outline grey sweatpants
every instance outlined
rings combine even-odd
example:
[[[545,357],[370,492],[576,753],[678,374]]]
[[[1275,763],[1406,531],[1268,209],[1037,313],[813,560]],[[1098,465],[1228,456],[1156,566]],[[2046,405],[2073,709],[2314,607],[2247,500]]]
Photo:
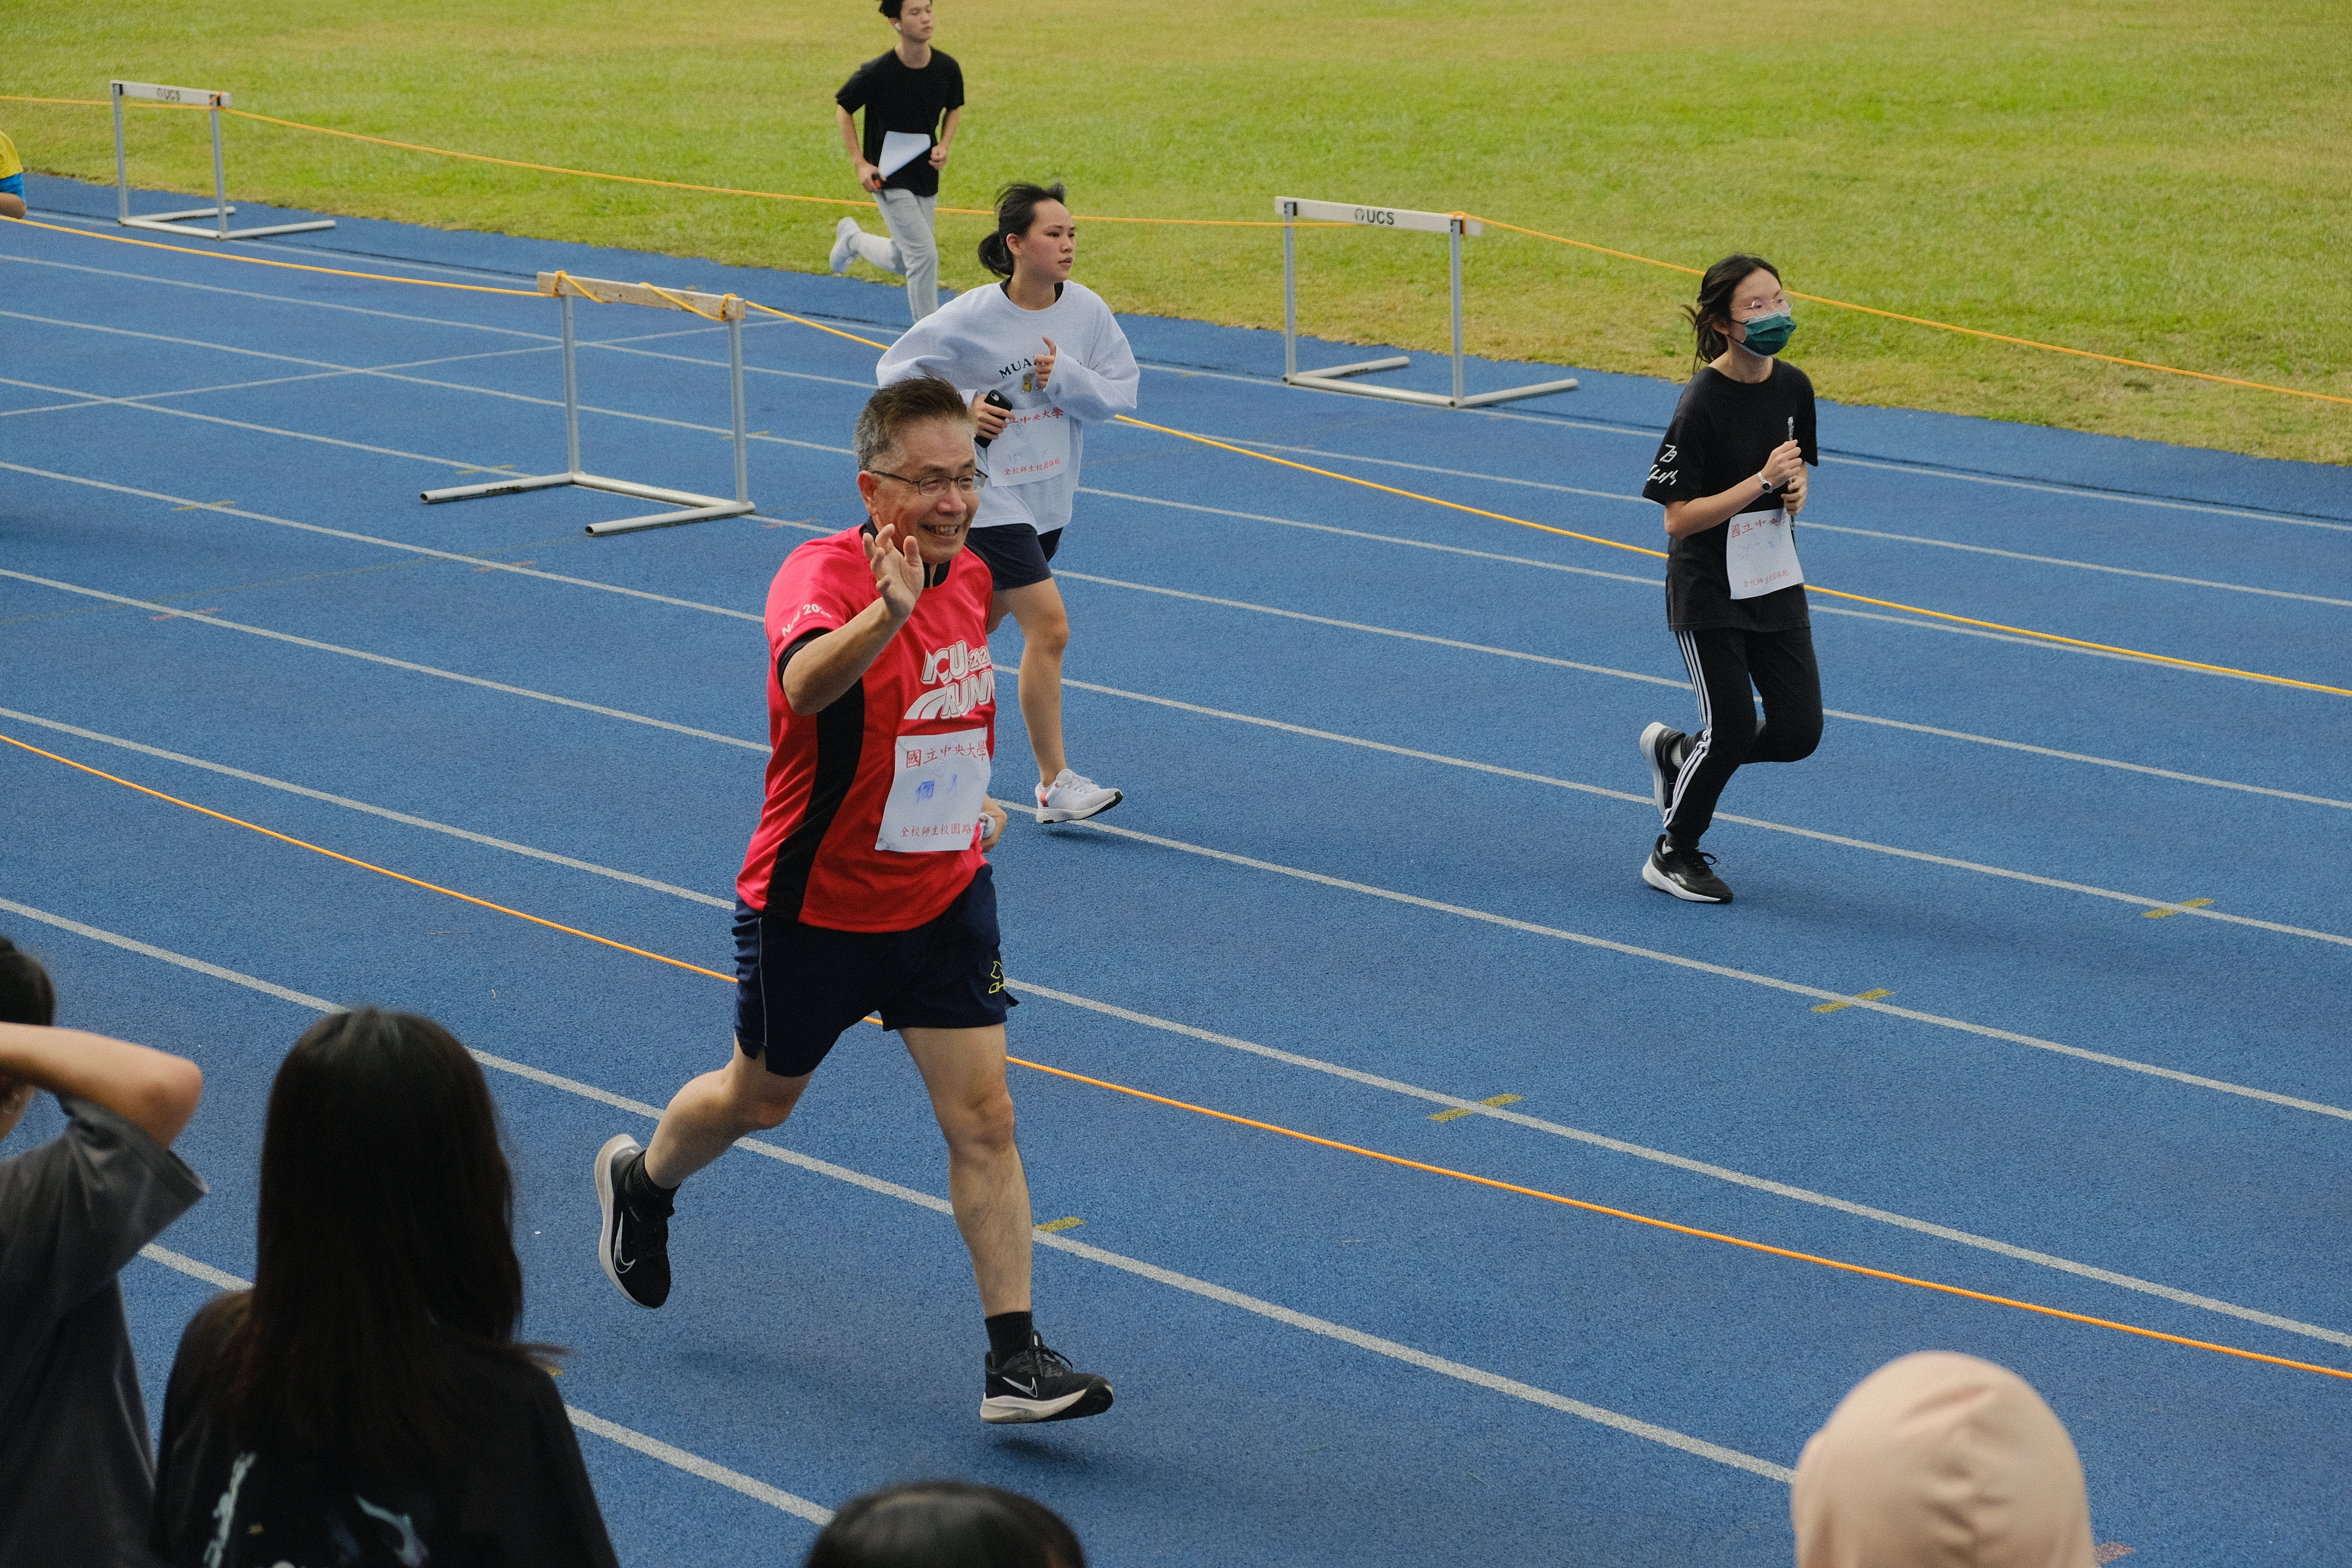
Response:
[[[852,241],[856,253],[873,266],[904,276],[912,321],[920,321],[938,309],[938,255],[934,231],[935,196],[919,196],[902,189],[887,188],[877,194],[880,211],[890,235],[887,239],[862,232]]]

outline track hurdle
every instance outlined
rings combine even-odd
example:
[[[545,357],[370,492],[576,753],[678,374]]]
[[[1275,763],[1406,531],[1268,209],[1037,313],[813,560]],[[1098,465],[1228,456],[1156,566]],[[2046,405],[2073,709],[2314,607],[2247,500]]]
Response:
[[[562,372],[568,468],[564,472],[420,492],[422,500],[429,504],[572,486],[667,503],[682,510],[587,525],[587,534],[601,536],[746,514],[757,510],[748,495],[748,448],[741,331],[746,308],[740,297],[659,289],[650,285],[578,278],[560,272],[537,275],[539,293],[556,297],[561,307]],[[722,321],[728,326],[736,496],[734,500],[588,474],[581,468],[573,299],[683,310]]]
[[[1334,392],[1460,409],[1576,389],[1577,380],[1569,378],[1465,395],[1464,380],[1462,239],[1483,233],[1483,224],[1457,214],[1441,214],[1277,196],[1276,214],[1283,221],[1285,384]],[[1372,384],[1356,384],[1347,378],[1406,367],[1411,356],[1394,356],[1303,372],[1297,367],[1297,273],[1295,251],[1296,224],[1302,221],[1444,233],[1449,235],[1453,388],[1451,396]]]
[[[208,237],[226,240],[334,228],[333,220],[313,220],[236,230],[229,228],[228,218],[236,209],[226,200],[221,120],[221,111],[232,105],[230,93],[117,80],[110,81],[118,175],[119,225],[184,236],[204,233],[201,228],[187,226],[188,220],[213,218],[214,227]],[[122,101],[127,98],[204,107],[209,111],[216,197],[214,207],[135,216],[131,211]]]

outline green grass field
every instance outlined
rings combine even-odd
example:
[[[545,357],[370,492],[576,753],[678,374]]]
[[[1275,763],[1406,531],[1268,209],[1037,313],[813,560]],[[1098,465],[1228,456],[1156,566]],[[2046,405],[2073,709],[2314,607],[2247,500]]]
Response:
[[[1263,219],[1276,193],[1472,212],[1689,266],[1738,247],[1770,255],[1802,291],[2119,355],[2352,397],[2352,16],[2341,0],[2137,0],[1933,6],[1806,0],[1599,6],[1525,0],[1182,0],[1159,6],[941,0],[938,44],[962,61],[971,100],[941,200],[978,207],[1008,177],[1064,177],[1081,214]],[[97,99],[110,76],[233,89],[239,106],[299,121],[532,161],[804,195],[856,196],[834,128],[831,91],[891,37],[869,3],[799,1],[727,8],[658,0],[523,5],[506,1],[57,3],[15,9],[0,92]],[[325,210],[816,270],[839,208],[635,188],[406,153],[230,120],[232,195]],[[1791,354],[1824,395],[2334,463],[2352,463],[2352,407],[2193,383],[1801,305]],[[1494,232],[1466,247],[1475,351],[1678,379],[1688,369],[1682,275]],[[1122,310],[1279,326],[1279,230],[1095,224],[1083,232],[1079,274]],[[1302,325],[1324,336],[1444,347],[1443,237],[1320,230],[1303,234]],[[112,150],[106,110],[0,102],[0,120],[36,170],[110,181]],[[133,120],[135,182],[209,190],[203,116],[154,109]],[[982,218],[943,218],[946,281],[971,284]]]

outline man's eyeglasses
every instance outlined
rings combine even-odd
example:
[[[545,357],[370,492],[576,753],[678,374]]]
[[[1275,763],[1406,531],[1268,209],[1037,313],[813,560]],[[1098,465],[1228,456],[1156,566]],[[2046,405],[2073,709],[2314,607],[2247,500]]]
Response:
[[[866,469],[862,471],[890,479],[909,486],[926,500],[937,500],[952,488],[961,496],[969,498],[986,486],[988,477],[985,473],[974,472],[950,476],[929,476],[918,479],[883,470]]]

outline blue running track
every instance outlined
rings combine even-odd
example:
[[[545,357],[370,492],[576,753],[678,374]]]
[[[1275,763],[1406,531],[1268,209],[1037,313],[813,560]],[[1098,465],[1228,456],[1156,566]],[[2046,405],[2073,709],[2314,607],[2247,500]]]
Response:
[[[1737,903],[1683,906],[1638,880],[1655,821],[1635,735],[1692,714],[1652,560],[1124,426],[1098,430],[1065,551],[1072,761],[1129,798],[1093,826],[1014,826],[996,859],[1022,1059],[1411,1161],[1906,1276],[2326,1367],[2351,1368],[2352,1070],[2344,1017],[2352,964],[2352,699],[1815,599],[1831,721],[1814,759],[1739,774],[1711,840]],[[1790,1558],[1786,1468],[1845,1388],[1897,1353],[1952,1347],[2013,1366],[2049,1397],[2084,1455],[2098,1537],[2159,1564],[2341,1563],[2352,1383],[1658,1229],[1019,1068],[1013,1084],[1041,1221],[1040,1327],[1119,1393],[1100,1420],[1007,1432],[975,1419],[982,1336],[935,1127],[894,1039],[854,1032],[787,1128],[718,1163],[683,1194],[671,1305],[642,1312],[599,1275],[589,1155],[729,1051],[729,986],[318,855],[13,747],[0,747],[0,926],[52,966],[68,1021],[194,1056],[208,1094],[181,1148],[214,1192],[124,1277],[152,1405],[183,1321],[223,1277],[250,1276],[259,1115],[277,1061],[320,1007],[367,1001],[433,1013],[489,1058],[518,1171],[531,1334],[576,1348],[562,1384],[625,1562],[796,1563],[827,1507],[889,1480],[950,1473],[1028,1490],[1066,1515],[1102,1564],[1780,1563]],[[582,525],[644,508],[576,489],[425,509],[420,489],[562,466],[554,305],[108,244],[110,191],[34,177],[35,216],[87,232],[0,231],[0,734],[352,858],[706,968],[730,969],[728,907],[763,765],[760,605],[784,552],[860,515],[845,444],[874,352],[782,321],[747,327],[755,517],[593,541]],[[2352,688],[2352,476],[2339,470],[1903,411],[1825,405],[1805,563],[1816,584],[2130,649]],[[1270,334],[1133,318],[1146,418],[1366,479],[1632,544],[1661,542],[1656,509],[1635,499],[1675,387],[1593,373],[1575,393],[1464,415],[1282,388]],[[584,458],[596,472],[723,494],[731,485],[721,332],[673,312],[582,306]],[[330,233],[201,250],[512,288],[539,269],[725,290],[886,337],[903,296],[847,280],[350,219]],[[1018,799],[1029,756],[1007,682],[999,771]],[[1547,367],[1478,363],[1473,387],[1532,379]]]

